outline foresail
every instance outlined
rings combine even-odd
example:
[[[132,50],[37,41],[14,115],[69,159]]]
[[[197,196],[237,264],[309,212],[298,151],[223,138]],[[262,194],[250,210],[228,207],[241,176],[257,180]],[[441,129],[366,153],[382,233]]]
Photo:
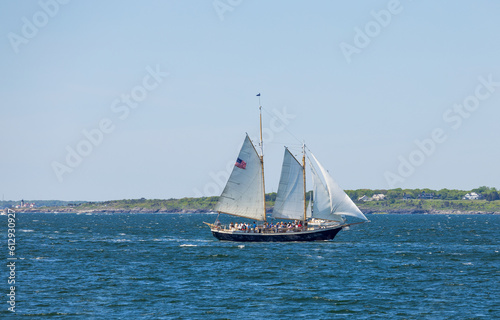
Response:
[[[286,147],[284,156],[281,174],[273,212],[273,218],[286,219],[294,219],[301,220],[304,216],[304,191],[303,168],[302,166],[290,152]]]
[[[265,205],[263,197],[263,180],[261,160],[253,144],[247,134],[232,172],[215,208],[217,211],[225,213],[257,220],[265,220]]]
[[[326,187],[318,175],[316,171],[311,164],[311,168],[313,180],[313,208],[311,213],[311,217],[319,219],[323,219],[337,221],[341,222],[343,218],[339,215],[332,214],[332,210],[329,193]]]
[[[345,192],[340,187],[333,179],[329,173],[321,164],[311,152],[311,155],[315,161],[321,172],[326,183],[327,191],[328,191],[332,215],[343,215],[355,217],[364,220],[368,220],[364,215]]]
[[[327,190],[329,195],[329,200],[331,208],[332,215],[342,215],[355,217],[364,220],[368,220],[364,215],[345,192],[340,187],[333,179],[326,169],[322,166],[313,154],[311,154],[321,172],[326,183]]]

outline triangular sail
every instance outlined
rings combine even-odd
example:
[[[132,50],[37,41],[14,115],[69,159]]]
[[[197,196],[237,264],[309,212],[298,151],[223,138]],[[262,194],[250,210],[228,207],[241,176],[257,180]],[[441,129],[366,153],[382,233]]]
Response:
[[[294,219],[301,220],[304,216],[304,192],[303,167],[290,152],[287,147],[285,150],[281,174],[279,185],[273,212],[273,217],[281,219]]]
[[[335,221],[342,222],[343,220],[341,216],[333,214],[330,200],[330,196],[327,188],[321,180],[313,166],[311,164],[311,168],[313,179],[313,201],[314,205],[311,213],[311,217],[319,219],[333,220]]]
[[[364,220],[368,220],[364,215],[345,192],[340,187],[333,179],[326,169],[322,166],[313,154],[311,153],[312,158],[313,158],[321,172],[326,183],[326,187],[329,198],[328,200],[331,210],[331,218],[322,218],[324,219],[337,220],[338,217],[343,215],[355,217]],[[316,203],[315,201],[314,205],[313,218],[315,215]],[[324,193],[324,187],[320,179],[323,188],[322,192]],[[327,201],[324,199],[320,199],[324,202]],[[316,173],[317,181],[319,178]]]
[[[232,172],[215,208],[216,211],[242,217],[258,220],[265,220],[265,205],[263,195],[264,191],[261,159],[247,134],[239,154]]]

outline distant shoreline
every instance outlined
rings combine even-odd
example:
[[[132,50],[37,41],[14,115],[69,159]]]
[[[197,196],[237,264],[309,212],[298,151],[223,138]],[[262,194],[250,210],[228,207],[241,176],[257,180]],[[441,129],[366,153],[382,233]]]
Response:
[[[97,214],[122,213],[145,214],[149,213],[172,214],[190,214],[197,213],[204,214],[212,212],[212,210],[190,209],[177,210],[153,209],[138,208],[134,210],[134,209],[117,208],[109,209],[82,209],[84,210],[68,207],[63,207],[59,208],[55,207],[49,208],[33,208],[11,209],[18,213],[69,213],[84,214],[88,213]],[[429,210],[415,209],[386,209],[384,210],[362,209],[363,213],[370,215],[371,214],[401,214],[412,215],[416,214],[429,215],[495,215],[500,214],[500,212],[492,211],[483,211],[471,210],[467,211],[455,210],[437,210],[433,209]],[[273,210],[267,210],[271,212]]]
[[[433,209],[431,210],[404,210],[397,209],[393,210],[367,210],[362,213],[369,214],[412,214],[435,215],[496,215],[500,214],[500,212],[492,211],[482,211],[472,210],[468,211],[452,210],[437,210]]]
[[[500,214],[500,193],[494,188],[480,187],[470,191],[443,189],[439,190],[423,189],[406,189],[374,190],[368,189],[346,190],[347,194],[362,211],[367,214],[443,214],[447,215],[456,214]],[[2,201],[2,207],[14,209],[20,212],[64,212],[81,214],[87,213],[207,213],[215,211],[219,198],[218,196],[192,198],[194,197],[162,199],[148,199],[144,198],[101,201],[77,201],[43,200]],[[267,212],[271,215],[276,200],[277,194],[273,192],[265,195]],[[306,195],[308,202],[314,196],[310,190]]]

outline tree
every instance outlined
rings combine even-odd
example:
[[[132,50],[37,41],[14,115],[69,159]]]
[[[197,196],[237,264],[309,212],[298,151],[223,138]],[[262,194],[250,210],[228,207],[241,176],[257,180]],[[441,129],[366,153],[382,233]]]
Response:
[[[481,186],[481,187],[474,189],[470,190],[473,192],[477,192],[475,193],[481,194],[486,193],[490,191],[490,188],[486,186]]]
[[[486,193],[485,198],[487,201],[491,201],[500,200],[500,194],[499,196],[498,192],[494,191],[489,191],[491,192]]]
[[[388,190],[386,195],[388,199],[402,199],[402,198],[404,194],[403,190],[400,188],[396,188],[398,189],[394,189]]]
[[[437,196],[438,195],[440,196],[442,200],[448,200],[449,198],[448,199],[450,191],[451,190],[449,190],[445,188],[446,189],[442,189],[437,192]]]

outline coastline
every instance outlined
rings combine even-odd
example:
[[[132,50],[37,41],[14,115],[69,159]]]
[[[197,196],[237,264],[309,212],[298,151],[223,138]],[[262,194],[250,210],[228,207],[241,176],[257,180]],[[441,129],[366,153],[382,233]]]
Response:
[[[166,214],[181,213],[208,213],[213,212],[209,210],[193,209],[174,210],[160,209],[131,208],[133,209],[118,208],[106,209],[77,209],[69,207],[52,207],[50,208],[33,208],[11,209],[17,213],[72,213],[81,214],[92,213],[97,214],[120,213],[131,213],[135,214],[148,213],[162,213]]]
[[[200,213],[200,214],[213,212],[212,210],[196,209],[169,210],[164,208],[160,209],[132,208],[114,208],[92,209],[79,209],[71,207],[50,207],[48,208],[32,208],[12,209],[17,213],[68,213],[85,214],[89,213],[96,214],[123,213],[131,213],[135,214],[150,213],[173,214],[187,214]],[[500,214],[500,212],[494,211],[460,210],[439,210],[433,209],[429,210],[417,209],[388,209],[382,210],[366,209],[362,212],[369,215],[372,214],[411,214],[434,215],[495,215]],[[268,210],[272,212],[270,207]]]
[[[411,214],[434,215],[495,215],[500,214],[500,212],[492,211],[483,211],[471,210],[467,211],[453,210],[439,210],[433,209],[429,210],[415,209],[390,209],[386,210],[370,210],[362,211],[366,214]]]

